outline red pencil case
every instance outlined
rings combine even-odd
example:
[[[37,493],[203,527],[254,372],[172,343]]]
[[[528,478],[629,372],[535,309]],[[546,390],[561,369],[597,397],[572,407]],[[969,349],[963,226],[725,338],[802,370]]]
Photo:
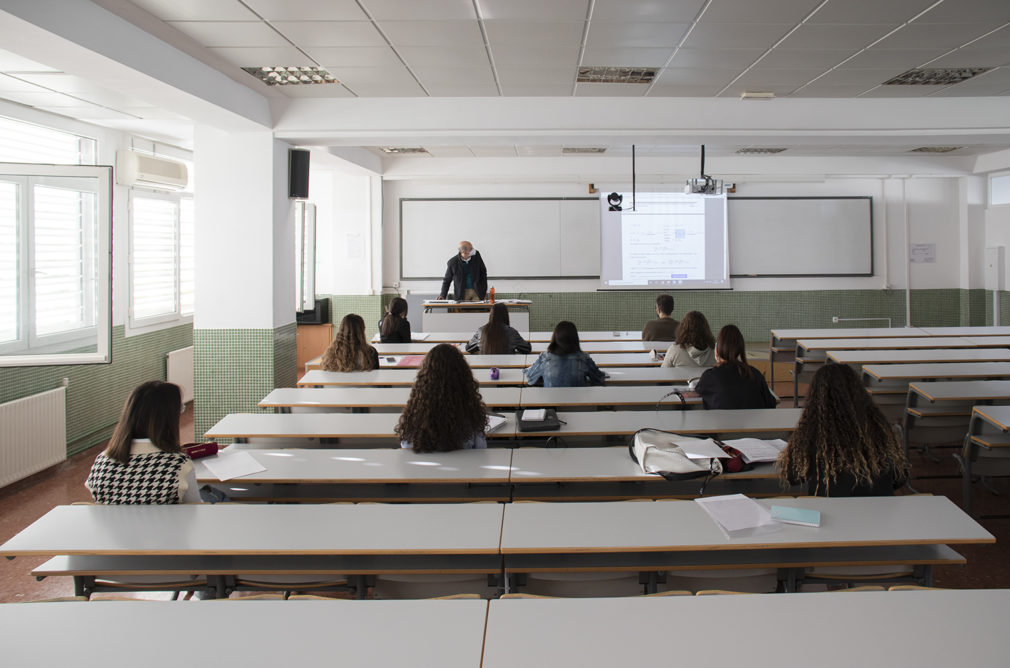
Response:
[[[204,443],[187,443],[182,446],[183,452],[193,459],[197,459],[217,454],[219,450],[218,442],[206,442]]]

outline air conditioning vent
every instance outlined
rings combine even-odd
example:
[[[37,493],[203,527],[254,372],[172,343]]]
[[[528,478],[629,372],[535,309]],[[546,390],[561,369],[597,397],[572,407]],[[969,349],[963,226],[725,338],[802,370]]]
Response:
[[[606,151],[606,147],[562,147],[562,154],[601,154]]]
[[[180,190],[185,189],[188,183],[188,170],[184,163],[127,150],[121,150],[116,152],[116,180],[117,184],[130,187],[136,186],[167,190]]]
[[[948,153],[964,147],[957,146],[926,146],[924,147],[920,147],[910,150],[910,152],[930,153]]]
[[[917,68],[909,70],[883,83],[883,85],[953,85],[989,71],[992,67],[965,67],[961,68]]]
[[[644,67],[625,67],[602,66],[598,67],[580,67],[578,71],[577,82],[584,83],[610,83],[647,84],[652,82],[656,75],[656,68]]]
[[[396,155],[407,155],[428,154],[427,148],[419,147],[380,147],[380,151],[387,154]]]
[[[786,148],[774,147],[747,147],[736,150],[736,153],[743,155],[764,155],[777,154],[786,151]]]

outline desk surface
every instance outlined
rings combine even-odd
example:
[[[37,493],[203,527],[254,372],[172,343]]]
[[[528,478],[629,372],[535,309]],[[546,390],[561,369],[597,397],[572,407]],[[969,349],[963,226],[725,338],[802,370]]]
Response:
[[[524,368],[531,362],[526,355],[520,354],[498,355],[476,355],[464,354],[464,358],[472,369],[486,369],[491,367],[506,368]],[[399,368],[403,355],[398,354],[392,356],[393,361],[389,362],[390,356],[384,353],[380,353],[380,369],[393,368]],[[380,344],[394,347],[415,346],[430,346],[435,344]],[[409,354],[423,356],[426,350]],[[419,361],[412,365],[414,369],[420,365]]]
[[[579,331],[579,338],[581,342],[598,341],[641,341],[641,331],[592,331]],[[464,343],[469,341],[473,335],[474,331],[456,331],[452,332],[431,332],[423,333],[425,337],[422,342],[437,342]],[[553,335],[553,331],[532,331],[527,333],[521,332],[526,340],[533,342],[549,342]],[[374,343],[381,342],[378,332],[370,339]],[[423,334],[419,331],[414,334]]]
[[[417,554],[497,554],[503,506],[496,504],[301,504],[291,505],[191,504],[187,505],[103,505],[57,506],[0,547],[0,555],[357,555]]]
[[[981,380],[977,381],[922,381],[909,384],[909,390],[931,401],[958,400],[962,401],[973,400],[985,400],[1010,399],[1010,381],[998,380]]]
[[[864,377],[870,377],[877,380],[894,380],[940,378],[1010,378],[1010,362],[1005,363],[999,362],[986,363],[982,362],[951,362],[944,363],[900,364],[868,365],[863,367]]]
[[[893,497],[816,498],[756,500],[765,505],[787,505],[819,510],[823,521],[819,528],[782,524],[773,532],[729,538],[695,501],[657,501],[652,503],[610,502],[531,504],[510,504],[505,507],[501,547],[504,554],[541,553],[630,552],[757,549],[947,544],[996,542],[994,537],[946,497],[934,496],[901,496]]]
[[[1010,326],[991,327],[991,326],[968,326],[964,327],[934,327],[922,328],[922,331],[931,336],[949,336],[966,337],[989,336],[1010,336]]]
[[[361,387],[372,386],[409,386],[413,384],[418,372],[417,368],[386,368],[371,371],[353,372],[330,372],[316,369],[306,372],[298,382],[299,387],[328,386]],[[474,369],[474,376],[482,387],[486,385],[524,385],[525,379],[522,369],[516,369],[500,368],[499,379],[491,380],[489,369]]]
[[[981,418],[1004,431],[1010,430],[1010,406],[975,406],[973,409],[973,418],[977,416]]]
[[[772,341],[794,341],[799,339],[840,338],[870,338],[930,336],[923,329],[912,327],[893,327],[889,328],[809,328],[777,329],[771,330]]]
[[[802,410],[797,408],[777,409],[664,411],[631,411],[559,412],[557,417],[564,422],[559,430],[542,432],[518,432],[519,437],[630,435],[643,428],[654,428],[684,434],[736,434],[782,432],[790,432],[795,428]]]
[[[897,363],[936,363],[962,361],[1010,361],[1010,350],[1001,348],[957,348],[955,349],[919,349],[849,350],[827,351],[827,357],[837,363],[852,364]]]
[[[296,601],[237,601],[188,605],[163,601],[14,604],[0,605],[0,653],[8,666],[105,666],[110,668],[143,665],[155,668],[174,668],[191,659],[252,668],[268,668],[293,664],[309,666],[438,666],[446,668],[478,668],[481,660],[487,601],[475,600]],[[116,636],[115,645],[100,650],[95,641],[99,629]],[[167,632],[176,640],[167,642]]]
[[[292,407],[309,408],[353,407],[404,407],[413,388],[409,386],[387,388],[365,387],[327,387],[323,388],[307,387],[274,389],[257,404],[263,408],[287,408]],[[481,387],[480,392],[486,405],[496,407],[511,407],[520,405],[521,387],[492,387]]]
[[[591,355],[599,353],[619,353],[648,352],[653,350],[666,351],[673,342],[667,341],[653,341],[631,340],[598,341],[582,341],[580,346],[583,351]],[[532,345],[532,352],[536,354],[546,351],[549,343],[542,341],[534,341]]]
[[[299,414],[267,413],[228,414],[204,434],[210,438],[396,438],[395,427],[400,417],[400,413],[303,413]],[[487,438],[512,438],[515,432],[514,414],[504,414],[508,420],[501,428],[486,434]]]
[[[933,348],[968,348],[977,347],[979,345],[964,338],[952,337],[903,337],[899,338],[844,338],[822,339],[803,339],[797,340],[797,350],[814,351],[851,350]]]
[[[1004,631],[1006,610],[1010,608],[1010,590],[953,590],[943,591],[871,592],[848,594],[833,592],[775,595],[689,597],[497,600],[490,601],[482,667],[487,668],[514,668],[518,666],[577,665],[583,668],[611,668],[615,666],[665,666],[676,656],[676,664],[777,668],[808,659],[822,668],[849,668],[858,656],[875,665],[898,665],[943,668],[958,665],[992,668],[1005,665],[1010,651],[1010,639]],[[678,644],[676,651],[660,640],[674,634],[689,641]],[[942,633],[922,632],[937,627],[937,619],[942,619]]]
[[[671,386],[627,385],[546,388],[529,386],[522,388],[519,406],[526,407],[595,406],[653,406],[659,404],[663,397],[670,394],[672,390]],[[662,406],[681,405],[678,395],[671,395],[662,400]],[[687,403],[693,405],[701,405],[701,397],[693,396],[685,399]]]
[[[278,483],[423,483],[482,482],[507,483],[509,479],[512,450],[498,448],[419,454],[409,449],[390,448],[386,449],[314,449],[248,450],[247,452],[268,470],[233,479],[233,482]],[[198,482],[203,483],[221,482],[204,466],[205,458],[194,461]]]

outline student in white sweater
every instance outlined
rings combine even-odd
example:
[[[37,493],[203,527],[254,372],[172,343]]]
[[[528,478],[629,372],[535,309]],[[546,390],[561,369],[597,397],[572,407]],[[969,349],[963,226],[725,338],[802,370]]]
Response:
[[[716,364],[715,353],[715,341],[707,320],[703,314],[697,311],[691,311],[684,315],[677,328],[674,342],[667,350],[662,365],[662,367],[710,368]]]

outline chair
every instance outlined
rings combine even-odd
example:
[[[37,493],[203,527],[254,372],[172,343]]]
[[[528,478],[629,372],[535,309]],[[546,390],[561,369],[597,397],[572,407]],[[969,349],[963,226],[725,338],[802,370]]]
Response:
[[[492,598],[497,595],[498,590],[496,585],[489,585],[487,575],[479,573],[430,573],[394,574],[376,575],[373,592],[376,599],[420,599],[439,598],[464,594],[471,594],[481,598]]]
[[[903,591],[926,590],[943,590],[943,588],[923,586],[917,585],[896,585],[888,588],[888,591]]]
[[[546,599],[557,598],[559,597],[549,596],[537,595],[525,593],[508,593],[500,595],[500,599]]]
[[[706,589],[704,590],[700,590],[695,593],[696,596],[721,595],[751,595],[757,592],[738,591],[715,589]]]
[[[666,573],[666,583],[660,586],[661,590],[675,589],[697,592],[703,590],[727,590],[751,593],[768,593],[776,591],[778,584],[778,570],[774,568],[757,568],[753,569],[726,569],[670,571]]]
[[[578,598],[601,597],[618,597],[639,596],[643,594],[643,586],[640,582],[638,572],[578,572],[532,573],[527,574],[525,589],[527,593],[553,597]]]

